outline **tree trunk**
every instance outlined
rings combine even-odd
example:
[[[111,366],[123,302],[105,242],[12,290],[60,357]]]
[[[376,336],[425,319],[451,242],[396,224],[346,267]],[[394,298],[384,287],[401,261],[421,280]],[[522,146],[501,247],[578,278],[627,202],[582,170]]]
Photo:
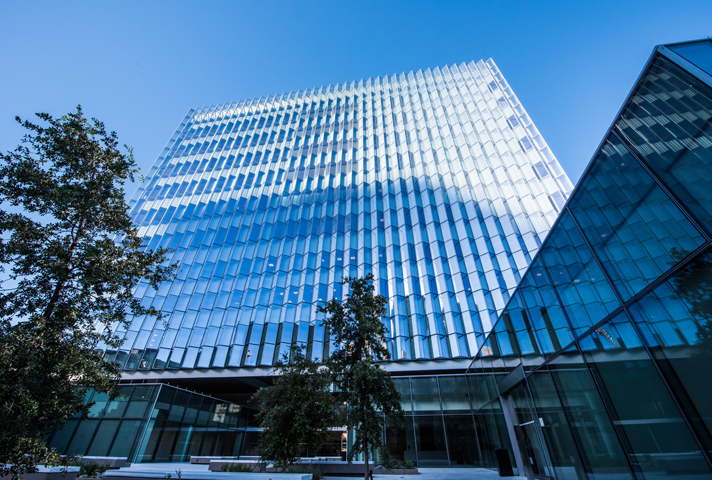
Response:
[[[364,439],[364,444],[365,474],[364,479],[366,480],[370,480],[369,471],[369,458],[368,447],[368,443],[366,439]]]

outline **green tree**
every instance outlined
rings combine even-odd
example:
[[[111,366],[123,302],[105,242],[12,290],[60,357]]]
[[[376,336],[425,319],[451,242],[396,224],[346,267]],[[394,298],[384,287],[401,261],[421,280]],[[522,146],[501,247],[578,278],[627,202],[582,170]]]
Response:
[[[275,367],[275,373],[280,375],[270,387],[261,389],[254,395],[263,407],[257,417],[261,427],[261,458],[265,461],[274,461],[277,468],[286,468],[295,464],[304,449],[314,450],[320,447],[324,437],[335,424],[336,418],[334,405],[335,401],[330,389],[331,383],[330,376],[323,366],[305,357],[301,347],[291,347],[291,359],[285,354]]]
[[[400,396],[388,372],[384,370],[378,362],[391,359],[385,342],[387,330],[381,319],[386,313],[387,299],[380,295],[374,295],[373,276],[368,274],[365,278],[345,277],[344,282],[349,284],[350,292],[344,302],[334,299],[319,307],[318,311],[327,315],[324,323],[329,329],[335,343],[342,347],[331,354],[328,363],[340,401],[345,402],[343,413],[343,424],[356,429],[353,446],[347,454],[350,463],[357,453],[363,453],[365,461],[365,480],[369,475],[369,451],[379,451],[383,459],[389,457],[383,443],[383,414],[396,425],[403,424],[404,416],[400,401]]]
[[[76,111],[56,120],[45,113],[36,115],[44,122],[40,125],[16,119],[28,132],[15,150],[0,155],[0,262],[4,272],[0,301],[0,473],[14,476],[35,471],[35,465],[52,462],[54,455],[47,449],[44,439],[52,429],[63,426],[65,419],[77,414],[86,415],[89,407],[83,400],[89,389],[117,396],[118,365],[103,358],[100,348],[105,345],[115,349],[122,344],[120,329],[127,325],[129,315],[159,315],[155,309],[142,306],[131,294],[141,279],[154,287],[171,275],[174,267],[165,265],[165,250],[145,251],[129,216],[122,185],[139,173],[130,148],[120,152],[115,132],[107,133],[102,121],[85,119],[79,106]]]

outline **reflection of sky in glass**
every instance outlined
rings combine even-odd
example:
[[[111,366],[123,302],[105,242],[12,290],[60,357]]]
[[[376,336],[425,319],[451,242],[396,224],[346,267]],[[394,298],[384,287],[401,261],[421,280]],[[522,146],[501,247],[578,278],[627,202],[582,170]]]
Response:
[[[133,215],[150,248],[163,246],[174,250],[172,261],[182,264],[177,279],[156,291],[140,284],[135,296],[171,315],[166,326],[135,318],[116,359],[128,369],[198,368],[270,365],[293,344],[305,345],[311,358],[325,357],[333,347],[315,312],[318,303],[345,296],[342,277],[374,274],[377,292],[388,297],[389,348],[393,359],[453,358],[474,354],[509,298],[572,188],[570,183],[492,60],[322,88],[190,111],[150,173],[148,181],[133,201]]]

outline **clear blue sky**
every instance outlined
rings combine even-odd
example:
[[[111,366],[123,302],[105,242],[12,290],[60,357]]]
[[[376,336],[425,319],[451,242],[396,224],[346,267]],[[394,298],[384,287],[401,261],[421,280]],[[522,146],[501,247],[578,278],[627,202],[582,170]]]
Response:
[[[140,165],[146,173],[189,108],[370,77],[493,57],[573,182],[575,184],[655,45],[712,36],[712,1],[419,1],[300,2],[292,1],[155,1],[76,2],[4,1],[0,3],[0,150],[9,150],[18,144],[22,130],[13,123],[15,114],[27,118],[42,110],[59,117],[81,103],[87,115],[97,117],[118,133],[120,141],[132,145]]]

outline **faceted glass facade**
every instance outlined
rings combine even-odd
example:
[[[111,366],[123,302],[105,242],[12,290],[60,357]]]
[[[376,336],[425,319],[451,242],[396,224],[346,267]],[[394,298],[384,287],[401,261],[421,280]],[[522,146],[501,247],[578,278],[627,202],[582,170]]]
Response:
[[[504,429],[511,436],[510,456],[523,473],[569,479],[688,477],[712,478],[712,254],[712,79],[702,67],[712,64],[712,42],[703,42],[658,48],[613,126],[510,301],[468,370],[468,381],[483,456]],[[478,417],[494,412],[504,412],[499,431],[483,430]]]
[[[186,462],[191,455],[210,456],[232,456],[241,454],[246,433],[257,430],[253,423],[254,410],[168,385],[139,384],[121,386],[121,397],[109,402],[107,395],[91,392],[85,400],[94,403],[86,420],[75,418],[67,420],[65,427],[54,432],[47,443],[61,454],[97,456],[126,457],[131,462]]]
[[[573,187],[492,60],[330,86],[191,111],[176,132],[133,201],[133,216],[149,247],[166,246],[181,267],[177,279],[155,291],[142,283],[134,295],[169,315],[167,325],[149,318],[133,318],[121,350],[105,352],[127,371],[270,366],[294,344],[304,345],[310,358],[324,358],[333,346],[316,313],[317,304],[345,295],[342,277],[374,274],[377,291],[388,298],[389,346],[393,361],[470,357],[478,350],[564,204]]]

